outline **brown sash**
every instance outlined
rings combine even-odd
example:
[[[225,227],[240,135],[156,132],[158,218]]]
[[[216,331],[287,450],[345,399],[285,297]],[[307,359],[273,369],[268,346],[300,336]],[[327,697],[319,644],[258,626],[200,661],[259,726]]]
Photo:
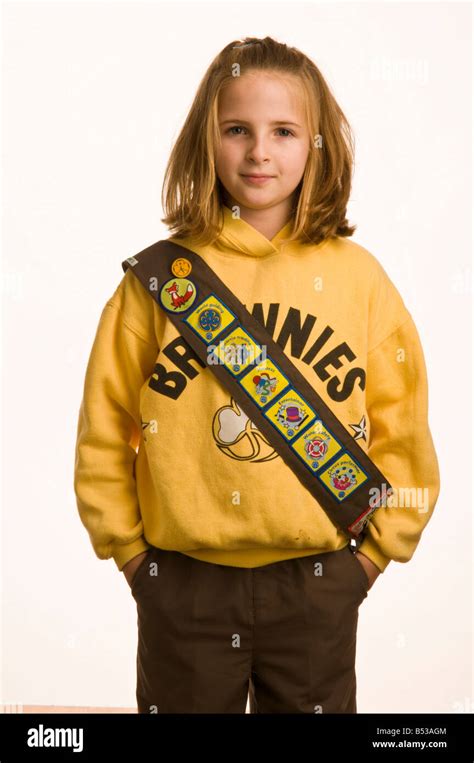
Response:
[[[369,518],[383,502],[392,486],[327,405],[257,319],[250,313],[198,254],[168,240],[161,240],[121,263],[124,272],[130,267],[146,290],[164,311],[199,358],[229,391],[242,409],[326,512],[331,521],[359,545]]]

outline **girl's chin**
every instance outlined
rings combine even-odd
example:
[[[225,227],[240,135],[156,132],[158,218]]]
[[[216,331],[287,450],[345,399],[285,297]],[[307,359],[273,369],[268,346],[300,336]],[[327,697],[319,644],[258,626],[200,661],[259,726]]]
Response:
[[[236,192],[235,197],[241,198],[243,203],[245,199],[252,203],[262,203],[263,201],[267,204],[274,199],[276,201],[280,196],[275,192],[275,188],[257,187],[253,188],[248,186],[240,187]]]

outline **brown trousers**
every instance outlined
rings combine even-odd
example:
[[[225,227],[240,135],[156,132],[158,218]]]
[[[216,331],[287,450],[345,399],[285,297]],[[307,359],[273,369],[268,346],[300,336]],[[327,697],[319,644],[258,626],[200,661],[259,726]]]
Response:
[[[369,581],[364,569],[348,545],[342,550],[282,561],[251,569],[202,562],[179,552],[151,547],[132,580],[131,592],[137,606],[138,639],[136,696],[139,713],[245,713],[248,696],[252,713],[356,713],[356,638],[359,606],[368,595]]]

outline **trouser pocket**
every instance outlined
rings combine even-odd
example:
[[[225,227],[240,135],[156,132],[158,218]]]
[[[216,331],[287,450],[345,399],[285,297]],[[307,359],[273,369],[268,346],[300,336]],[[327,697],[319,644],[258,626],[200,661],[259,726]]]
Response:
[[[355,567],[354,574],[355,578],[358,580],[361,587],[365,594],[367,595],[370,588],[370,581],[366,572],[363,566],[359,560],[358,560],[349,543],[344,550],[349,554],[352,561],[352,566]]]
[[[141,588],[146,583],[146,579],[150,577],[150,562],[153,556],[153,550],[151,547],[147,552],[139,566],[135,572],[130,588],[130,592],[134,598]]]

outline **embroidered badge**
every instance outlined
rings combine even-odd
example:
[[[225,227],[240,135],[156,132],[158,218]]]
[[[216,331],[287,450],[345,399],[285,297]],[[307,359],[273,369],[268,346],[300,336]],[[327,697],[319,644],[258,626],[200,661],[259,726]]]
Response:
[[[301,429],[303,424],[306,426],[316,415],[312,409],[294,389],[290,389],[289,393],[280,398],[276,403],[263,413],[280,432],[290,439]]]
[[[171,266],[171,270],[174,276],[182,278],[188,276],[192,269],[192,264],[188,259],[184,258],[178,258],[173,261]]]
[[[314,472],[331,459],[342,447],[329,430],[325,426],[322,421],[318,419],[311,427],[294,440],[291,446],[299,455],[307,466]]]
[[[235,316],[226,306],[223,302],[213,295],[210,295],[193,310],[183,321],[190,325],[200,338],[209,343],[234,321]]]
[[[342,501],[356,489],[366,481],[368,477],[362,469],[352,458],[349,454],[345,453],[322,473],[318,475],[320,480],[324,483],[329,490],[338,500]]]
[[[220,362],[233,374],[238,374],[247,366],[251,365],[259,358],[262,353],[262,349],[244,329],[239,326],[221,341],[213,353]]]
[[[269,357],[255,367],[241,380],[241,384],[253,400],[262,406],[268,403],[286,387],[289,386],[289,381]]]
[[[364,512],[355,522],[348,526],[348,530],[356,535],[359,535],[365,527],[369,524],[371,515],[377,510],[377,507],[371,507]]]
[[[196,296],[196,288],[194,283],[188,279],[182,278],[171,279],[165,283],[160,292],[160,302],[164,309],[174,313],[188,310],[195,300]]]

